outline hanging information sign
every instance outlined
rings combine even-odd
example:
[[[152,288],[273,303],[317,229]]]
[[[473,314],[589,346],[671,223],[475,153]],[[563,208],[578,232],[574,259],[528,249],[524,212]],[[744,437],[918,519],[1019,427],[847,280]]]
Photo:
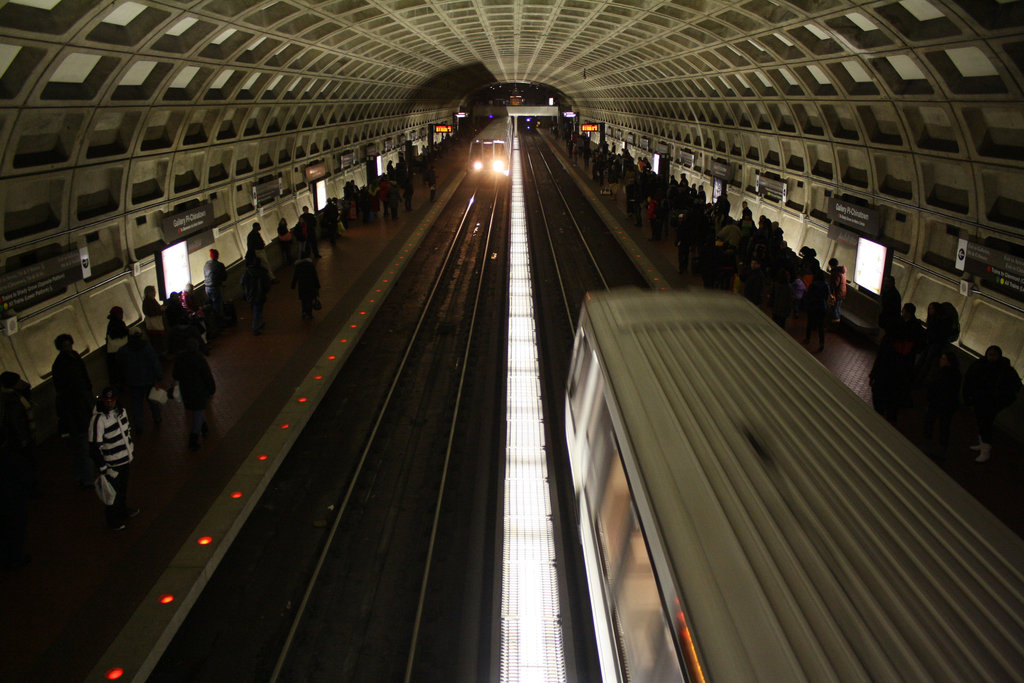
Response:
[[[214,211],[212,202],[206,201],[190,209],[163,217],[161,226],[165,243],[171,244],[194,233],[212,228],[214,224]]]
[[[92,275],[87,248],[84,247],[76,251],[64,253],[28,266],[11,271],[0,275],[0,311],[5,312],[23,310],[63,292],[71,284]]]
[[[870,235],[879,236],[881,228],[880,211],[833,197],[828,200],[827,213],[830,220],[838,222],[846,226]]]

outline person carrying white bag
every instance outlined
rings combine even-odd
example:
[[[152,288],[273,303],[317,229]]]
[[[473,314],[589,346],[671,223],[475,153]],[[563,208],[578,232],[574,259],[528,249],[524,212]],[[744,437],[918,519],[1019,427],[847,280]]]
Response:
[[[105,516],[108,526],[116,531],[126,528],[127,520],[139,514],[140,509],[127,507],[127,498],[129,474],[134,449],[127,412],[118,405],[117,394],[113,388],[106,386],[99,395],[90,421],[88,435],[91,455],[99,471],[96,489],[105,506]]]

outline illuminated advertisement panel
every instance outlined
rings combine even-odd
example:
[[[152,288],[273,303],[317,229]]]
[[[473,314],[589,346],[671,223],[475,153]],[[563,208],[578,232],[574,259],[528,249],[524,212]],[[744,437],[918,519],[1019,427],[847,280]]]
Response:
[[[188,247],[186,241],[181,241],[160,251],[159,256],[156,261],[159,293],[161,300],[166,300],[170,292],[181,292],[191,281]]]
[[[884,245],[859,237],[858,242],[854,279],[857,285],[875,294],[880,294],[886,265],[887,249]]]

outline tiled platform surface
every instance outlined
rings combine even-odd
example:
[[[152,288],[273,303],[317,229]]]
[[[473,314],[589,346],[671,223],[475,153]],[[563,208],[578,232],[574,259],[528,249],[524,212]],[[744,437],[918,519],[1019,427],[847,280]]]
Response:
[[[418,176],[411,214],[401,209],[398,219],[355,224],[332,246],[323,238],[320,243],[322,258],[317,261],[323,307],[312,321],[302,321],[297,293],[290,288],[291,267],[279,269],[265,309],[266,327],[260,337],[251,335],[249,307],[238,300],[239,323],[212,342],[209,362],[218,386],[206,412],[211,432],[198,453],[187,450],[187,415],[180,403],[168,402],[161,425],[155,429],[147,413],[137,440],[129,490],[129,504],[143,509],[123,532],[111,532],[105,526],[102,506],[92,491],[74,487],[69,456],[59,439],[49,439],[37,448],[42,495],[30,503],[27,551],[33,559],[25,568],[0,574],[0,612],[3,616],[4,636],[0,641],[0,681],[83,681],[212,504],[267,430],[278,428],[271,423],[337,330],[359,305],[368,287],[390,266],[392,256],[430,211],[429,192]],[[439,181],[438,201],[462,169],[463,149],[456,147],[436,162]]]

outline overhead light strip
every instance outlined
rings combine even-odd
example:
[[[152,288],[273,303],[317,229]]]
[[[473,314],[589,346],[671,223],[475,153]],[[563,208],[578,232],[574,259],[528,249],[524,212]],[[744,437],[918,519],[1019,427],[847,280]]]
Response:
[[[509,314],[508,320],[506,418],[507,426],[504,495],[500,676],[501,683],[564,682],[566,678],[547,470],[537,345],[518,138],[514,138],[511,165]]]

